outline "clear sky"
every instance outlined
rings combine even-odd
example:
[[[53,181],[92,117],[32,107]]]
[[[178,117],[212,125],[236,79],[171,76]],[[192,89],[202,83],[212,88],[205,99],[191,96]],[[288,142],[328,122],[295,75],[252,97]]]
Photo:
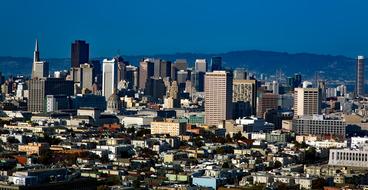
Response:
[[[47,58],[70,57],[70,43],[76,39],[84,39],[90,43],[91,57],[116,55],[118,51],[123,55],[151,54],[185,52],[210,53],[225,52],[233,50],[247,50],[251,49],[293,52],[305,52],[354,56],[358,54],[368,54],[368,1],[363,0],[227,0],[59,0],[0,0],[0,55],[32,57],[35,37],[39,39],[41,56]]]

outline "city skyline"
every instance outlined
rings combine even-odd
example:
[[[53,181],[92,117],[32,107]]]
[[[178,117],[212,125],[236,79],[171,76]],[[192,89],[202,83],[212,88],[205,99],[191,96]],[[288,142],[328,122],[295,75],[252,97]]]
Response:
[[[198,2],[194,1],[157,3],[148,1],[142,2],[128,2],[108,1],[101,4],[94,0],[87,4],[82,1],[73,1],[74,9],[87,10],[88,14],[83,14],[84,11],[68,12],[70,1],[50,2],[39,0],[37,1],[20,1],[6,2],[1,8],[0,14],[4,21],[4,28],[0,33],[0,39],[6,46],[0,47],[0,56],[30,57],[33,46],[24,44],[32,44],[36,38],[48,49],[42,55],[46,58],[63,58],[70,57],[69,46],[76,39],[86,40],[91,46],[91,57],[106,57],[115,55],[119,53],[125,55],[139,55],[183,52],[206,53],[216,53],[250,49],[277,51],[294,53],[305,52],[323,54],[344,55],[352,57],[368,52],[368,41],[364,38],[368,28],[363,25],[365,18],[363,7],[368,3],[364,1],[356,1],[347,3],[339,1],[300,1],[296,2],[290,1],[279,2],[263,1],[252,2],[235,1],[231,4],[218,1],[206,1]],[[20,14],[10,14],[15,8]]]

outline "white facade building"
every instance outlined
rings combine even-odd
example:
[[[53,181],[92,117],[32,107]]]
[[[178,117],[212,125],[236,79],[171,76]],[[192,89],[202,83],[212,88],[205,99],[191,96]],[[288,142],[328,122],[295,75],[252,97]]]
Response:
[[[102,95],[105,96],[106,101],[114,92],[117,88],[117,71],[118,69],[117,64],[117,60],[114,58],[111,60],[104,59],[103,62],[103,68],[102,87]]]
[[[368,150],[366,146],[365,148],[359,149],[330,149],[329,158],[329,165],[341,166],[354,167],[362,167],[367,168],[368,166],[367,164],[368,160]]]

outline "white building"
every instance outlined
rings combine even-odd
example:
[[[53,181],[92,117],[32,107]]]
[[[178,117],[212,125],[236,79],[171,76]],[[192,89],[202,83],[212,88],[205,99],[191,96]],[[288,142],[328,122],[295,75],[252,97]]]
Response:
[[[117,73],[118,69],[117,65],[117,60],[114,58],[111,60],[104,59],[103,62],[103,68],[102,87],[102,95],[105,96],[106,101],[114,92],[117,88],[117,82],[118,84],[117,77]]]
[[[237,124],[246,126],[246,132],[268,132],[273,130],[274,128],[274,124],[266,122],[264,119],[259,118],[252,116],[253,117],[248,117],[236,119],[235,122]]]
[[[368,145],[368,137],[351,137],[350,141],[349,139],[350,147],[351,148],[363,148],[363,147]]]
[[[368,160],[368,151],[367,147],[363,147],[365,148],[357,149],[330,149],[329,158],[329,165],[339,166],[354,167],[362,167],[367,168],[368,166],[367,164]]]

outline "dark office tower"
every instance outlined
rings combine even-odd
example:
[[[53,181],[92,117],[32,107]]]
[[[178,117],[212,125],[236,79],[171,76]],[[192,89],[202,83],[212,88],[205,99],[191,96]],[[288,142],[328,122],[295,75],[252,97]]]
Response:
[[[118,68],[117,77],[117,81],[119,82],[123,80],[125,80],[126,70],[126,65],[127,65],[123,58],[120,56],[115,57],[116,61],[117,59]]]
[[[163,99],[163,97],[166,93],[166,88],[163,79],[161,78],[150,77],[147,81],[145,89],[145,95],[151,96],[152,98],[159,99]]]
[[[322,101],[324,101],[326,98],[326,82],[321,80],[317,81],[317,88],[318,88],[320,92],[319,92],[321,96]]]
[[[45,78],[43,79],[33,79],[28,81],[29,94],[28,107],[28,111],[33,112],[45,112],[46,102],[46,98],[44,98],[48,95],[62,95],[69,96],[73,95],[73,81],[67,81],[63,79],[59,78]]]
[[[203,92],[204,90],[204,82],[205,72],[193,71],[192,70],[191,76],[191,80],[192,86],[196,91],[197,92]]]
[[[145,59],[140,62],[139,71],[139,83],[138,87],[140,90],[144,90],[146,86],[147,79],[148,79],[153,76],[154,76],[154,67],[155,65],[152,59]]]
[[[89,61],[89,63],[93,68],[93,83],[102,84],[102,66],[99,60],[93,60]]]
[[[355,90],[356,92],[356,96],[364,96],[365,92],[364,85],[365,76],[364,75],[364,58],[363,56],[359,56],[357,57],[356,70],[356,85]]]
[[[128,88],[131,89],[136,90],[138,85],[138,69],[137,67],[132,65],[128,65],[127,67],[126,65],[126,72],[125,79],[128,83]]]
[[[161,60],[159,59],[149,59],[149,61],[154,63],[154,74],[153,76],[157,78],[159,78],[161,74]]]
[[[0,71],[0,84],[1,86],[4,82],[4,77]]]
[[[169,61],[161,61],[160,65],[161,64],[160,70],[161,68],[160,75],[162,78],[171,77],[171,67],[172,63]]]
[[[293,89],[295,86],[294,87],[295,81],[294,77],[288,77],[287,80],[287,86],[293,90]]]
[[[294,87],[300,87],[302,83],[302,78],[301,74],[295,74],[294,77]]]
[[[222,57],[212,57],[211,60],[211,71],[220,70],[222,70]]]
[[[234,80],[246,80],[247,78],[247,73],[245,69],[243,68],[238,68],[233,71]]]
[[[82,40],[76,40],[71,46],[71,67],[79,67],[80,64],[88,63],[89,59],[89,44]]]

